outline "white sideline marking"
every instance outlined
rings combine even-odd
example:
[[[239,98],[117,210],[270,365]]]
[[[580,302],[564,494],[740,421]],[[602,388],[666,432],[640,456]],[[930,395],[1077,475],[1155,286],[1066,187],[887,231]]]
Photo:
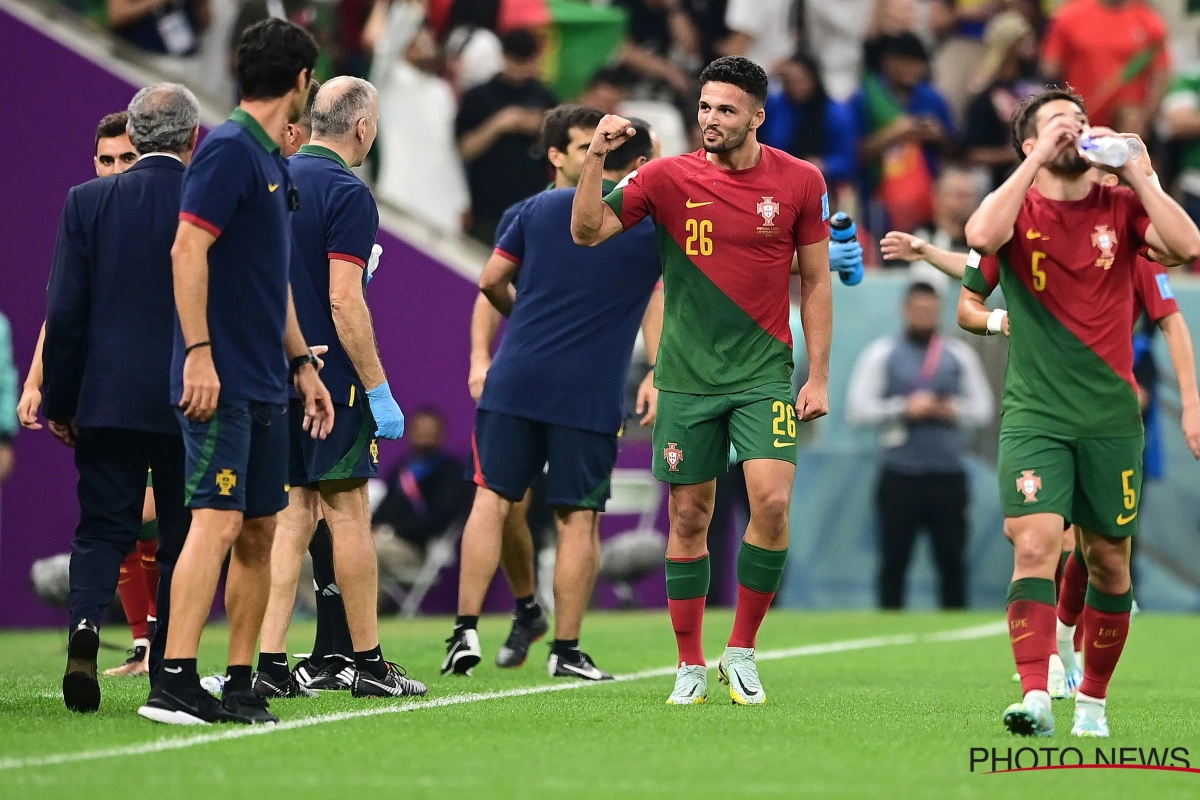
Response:
[[[586,688],[605,684],[591,681],[571,681],[496,691],[451,695],[433,699],[288,720],[275,725],[240,726],[235,729],[197,735],[158,739],[140,744],[101,749],[13,759],[0,759],[0,771],[148,754],[181,749],[212,743],[355,719],[486,701]],[[855,639],[760,652],[756,656],[758,662],[911,644],[964,641],[998,635],[1009,630],[1006,620],[929,634],[909,634]],[[616,675],[615,682],[628,682],[674,675],[677,667],[672,666]],[[708,659],[713,665],[719,660],[718,656]]]

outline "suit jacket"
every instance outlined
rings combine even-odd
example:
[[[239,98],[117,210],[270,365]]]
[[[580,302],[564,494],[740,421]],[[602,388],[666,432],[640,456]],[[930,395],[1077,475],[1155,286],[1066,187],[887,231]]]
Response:
[[[78,427],[109,427],[179,435],[180,429],[170,404],[169,387],[175,316],[171,251],[179,218],[184,165],[173,158],[158,155],[142,159],[122,174],[96,179],[70,189],[61,219],[48,289],[47,327],[43,356],[45,412],[48,419],[63,422],[73,418]]]

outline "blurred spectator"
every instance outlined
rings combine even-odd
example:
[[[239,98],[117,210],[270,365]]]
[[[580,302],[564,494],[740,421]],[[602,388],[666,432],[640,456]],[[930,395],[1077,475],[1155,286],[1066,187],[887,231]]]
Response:
[[[985,34],[986,52],[972,83],[976,94],[968,106],[966,128],[963,141],[967,163],[991,169],[991,187],[999,186],[1018,162],[1018,157],[1011,143],[1010,121],[1020,103],[1044,87],[1036,73],[1037,46],[1034,32],[1025,17],[1016,12],[1005,12],[989,22]]]
[[[475,24],[490,29],[500,35],[522,28],[539,29],[549,25],[552,20],[546,0],[428,0],[428,18],[442,40],[448,37],[454,29],[465,24]]]
[[[879,73],[882,68],[882,46],[886,39],[907,34],[917,35],[925,45],[930,41],[929,37],[922,37],[918,11],[920,7],[917,0],[876,0],[863,43],[863,71]]]
[[[4,483],[12,473],[14,462],[13,442],[19,426],[17,412],[18,390],[18,375],[14,360],[10,325],[7,318],[0,312],[0,484]]]
[[[615,114],[628,97],[630,90],[637,78],[625,67],[611,67],[599,70],[591,79],[587,87],[577,100],[578,104],[598,109],[605,114]]]
[[[877,0],[840,0],[836,3],[805,3],[803,23],[807,48],[821,66],[825,83],[831,96],[839,101],[847,101],[859,88],[865,38]]]
[[[760,141],[811,162],[822,170],[829,186],[852,182],[856,173],[857,161],[857,143],[853,115],[848,107],[831,99],[828,95],[815,60],[803,52],[797,52],[780,64],[777,73],[783,84],[772,90],[766,101],[766,119],[759,133]]]
[[[683,8],[682,0],[613,0],[613,5],[624,8],[629,14],[628,35],[620,54],[621,64],[646,78],[665,82],[679,97],[688,96],[695,85],[691,74],[699,70],[698,56],[700,45],[699,33],[690,16]]]
[[[495,31],[499,12],[499,0],[458,0],[447,12],[445,23],[449,77],[459,95],[490,80],[503,69],[504,62],[502,46]],[[437,30],[438,25],[434,20],[432,7],[430,21]]]
[[[1089,120],[1092,125],[1114,127],[1118,130],[1147,136],[1168,84],[1170,63],[1164,23],[1155,10],[1140,0],[1069,0],[1057,10],[1051,21],[1042,47],[1043,73],[1048,80],[1068,83],[1086,101]]]
[[[894,228],[909,231],[929,220],[932,214],[933,177],[936,173],[940,152],[950,145],[956,133],[946,102],[928,80],[929,63],[925,47],[914,33],[883,37],[880,43],[881,74],[865,74],[862,88],[852,102],[859,139],[859,160],[866,169],[867,196],[876,201],[868,213],[868,228],[875,230]]]
[[[337,49],[336,24],[332,5],[314,0],[244,0],[239,7],[238,14],[230,31],[229,63],[231,73],[236,75],[236,61],[238,46],[246,29],[270,17],[282,18],[308,30],[315,38],[319,47],[319,56],[313,71],[314,77],[323,82],[335,76],[335,54]]]
[[[422,3],[405,0],[378,0],[363,34],[363,44],[375,52],[370,77],[379,94],[380,117],[378,145],[379,165],[376,188],[379,197],[445,234],[461,234],[464,215],[471,203],[455,139],[456,101],[452,87],[437,74],[437,45],[431,28],[425,24]]]
[[[938,178],[935,195],[933,219],[930,226],[917,229],[914,235],[940,249],[955,252],[965,252],[969,249],[965,236],[965,225],[981,201],[980,180],[974,171],[957,165],[947,165]],[[950,279],[931,265],[924,262],[913,263],[914,279],[925,281],[944,291],[951,289]]]
[[[1183,204],[1193,221],[1200,221],[1200,66],[1193,66],[1174,78],[1163,104],[1163,118],[1165,131],[1168,137],[1179,144],[1180,171],[1179,184],[1183,192]]]
[[[725,48],[730,31],[725,22],[728,0],[683,0],[683,5],[690,16],[699,38],[698,43],[699,65],[705,65],[726,53]]]
[[[536,145],[544,113],[557,102],[551,90],[539,79],[541,68],[541,46],[535,35],[528,30],[519,29],[503,36],[504,69],[491,80],[472,89],[463,96],[456,120],[455,130],[460,154],[467,168],[473,218],[469,232],[480,241],[491,244],[501,216],[510,205],[543,189],[549,177],[542,152]]]
[[[932,285],[915,282],[906,292],[903,310],[905,329],[902,335],[878,339],[859,354],[848,388],[846,415],[849,424],[879,427],[882,452],[877,498],[880,527],[879,605],[884,609],[904,608],[905,579],[917,533],[922,527],[928,531],[940,580],[941,606],[948,609],[966,607],[965,551],[967,534],[966,511],[968,498],[963,456],[965,443],[961,428],[979,428],[991,422],[994,402],[979,357],[964,342],[938,334],[942,303]]]
[[[207,28],[209,21],[208,0],[106,0],[106,15],[109,28],[117,35],[144,51],[175,56],[190,56],[197,52],[200,33]]]
[[[949,103],[956,120],[962,120],[969,98],[979,90],[969,86],[978,64],[983,60],[986,48],[983,41],[985,26],[992,17],[999,12],[1003,4],[1002,0],[934,0],[930,6],[930,26],[939,42],[933,65],[933,81]]]
[[[723,47],[725,54],[745,56],[760,65],[769,75],[773,73],[777,65],[795,52],[799,44],[798,29],[800,24],[801,0],[728,0],[725,21],[730,33]]]
[[[427,543],[440,535],[468,509],[470,496],[469,485],[464,479],[464,465],[444,451],[445,421],[440,411],[431,407],[419,409],[412,417],[408,429],[410,456],[392,471],[387,480],[388,493],[375,512],[372,522],[375,539],[395,537],[400,542],[390,541],[389,551],[403,550],[407,556],[404,566],[420,566]]]

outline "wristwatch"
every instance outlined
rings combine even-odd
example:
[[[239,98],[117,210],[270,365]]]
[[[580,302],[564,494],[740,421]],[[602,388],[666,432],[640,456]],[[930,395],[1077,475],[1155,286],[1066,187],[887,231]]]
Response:
[[[311,365],[316,369],[318,365],[318,360],[310,351],[304,354],[293,358],[289,361],[289,377],[293,378],[300,369],[306,365]]]

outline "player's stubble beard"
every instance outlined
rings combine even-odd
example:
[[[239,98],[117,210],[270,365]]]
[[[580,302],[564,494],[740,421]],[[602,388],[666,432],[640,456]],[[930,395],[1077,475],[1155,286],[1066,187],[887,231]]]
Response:
[[[1068,145],[1050,162],[1045,167],[1049,172],[1057,177],[1065,179],[1075,179],[1087,173],[1091,166],[1078,152],[1073,145]]]
[[[722,131],[718,126],[710,126],[704,130],[714,130],[722,135],[722,139],[716,144],[711,145],[706,142],[702,145],[707,153],[720,154],[729,152],[739,149],[746,141],[752,126],[749,122],[743,128],[729,132]]]

